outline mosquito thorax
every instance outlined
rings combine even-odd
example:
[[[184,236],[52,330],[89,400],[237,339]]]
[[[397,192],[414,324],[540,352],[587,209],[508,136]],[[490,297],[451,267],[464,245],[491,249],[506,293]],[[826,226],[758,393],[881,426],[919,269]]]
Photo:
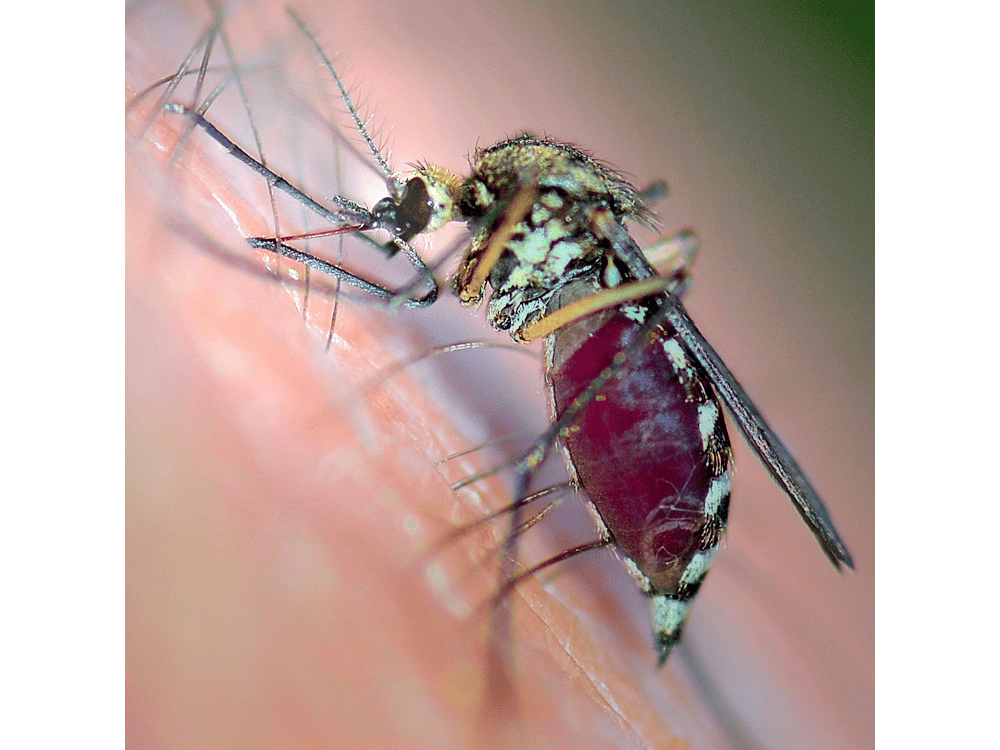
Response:
[[[628,218],[652,225],[653,217],[643,204],[639,191],[615,172],[586,153],[570,145],[525,134],[477,151],[472,160],[473,171],[462,187],[460,213],[469,222],[474,236],[453,283],[463,303],[472,306],[482,301],[487,281],[494,290],[489,301],[488,318],[496,329],[509,331],[515,340],[521,340],[524,327],[551,311],[553,298],[563,286],[587,278],[601,278],[612,251],[607,240],[594,230],[595,211],[609,211],[623,224]],[[497,242],[503,243],[487,274],[476,273],[485,253]],[[527,209],[513,216],[510,208],[526,190],[535,191],[536,198]]]
[[[476,151],[472,161],[473,173],[464,183],[462,199],[462,212],[468,218],[483,217],[492,207],[496,200],[509,201],[524,186],[534,184],[542,191],[557,190],[573,201],[591,202],[595,199],[602,200],[621,217],[631,216],[648,222],[651,216],[644,207],[639,191],[608,167],[574,146],[551,139],[526,133]]]

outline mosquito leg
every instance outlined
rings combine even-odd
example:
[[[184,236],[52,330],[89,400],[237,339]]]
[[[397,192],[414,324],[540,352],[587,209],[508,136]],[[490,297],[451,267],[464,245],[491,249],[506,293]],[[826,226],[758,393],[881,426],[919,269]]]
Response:
[[[515,501],[452,530],[439,540],[428,552],[428,556],[435,554],[455,541],[476,530],[490,523],[511,513],[516,507],[527,505],[552,494],[569,491],[571,487],[568,483],[565,483],[546,488],[520,500]],[[548,504],[544,509],[525,520],[517,530],[517,534],[522,534],[540,521],[562,500],[561,495]]]
[[[656,180],[649,185],[640,192],[640,197],[644,205],[648,207],[664,199],[667,195],[668,191],[668,187],[665,181],[661,180]]]
[[[243,150],[217,128],[200,113],[184,105],[173,103],[165,106],[166,111],[185,116],[191,119],[199,126],[214,140],[235,158],[260,175],[270,184],[284,192],[334,226],[354,225],[373,226],[374,218],[370,212],[361,205],[337,195],[332,200],[339,206],[339,210],[332,210],[322,205]]]
[[[672,280],[668,291],[678,297],[682,297],[690,285],[692,264],[699,248],[698,238],[693,231],[682,230],[675,234],[664,237],[644,251],[647,257],[663,277]]]
[[[548,558],[538,563],[506,580],[497,592],[491,605],[495,608],[499,606],[505,598],[511,594],[521,582],[535,575],[545,569],[574,557],[585,552],[610,546],[611,542],[608,538],[601,538],[572,547]]]
[[[643,281],[630,283],[606,289],[570,303],[524,327],[520,337],[527,342],[543,337],[567,325],[596,312],[617,307],[624,303],[637,301],[669,289],[673,284],[672,279],[656,277]]]
[[[400,304],[405,307],[425,307],[434,301],[430,296],[436,292],[431,292],[420,298],[400,297],[407,292],[391,290],[373,283],[358,275],[309,253],[270,238],[247,238],[250,246],[268,251],[297,262],[315,270],[345,282],[371,295],[388,303]]]

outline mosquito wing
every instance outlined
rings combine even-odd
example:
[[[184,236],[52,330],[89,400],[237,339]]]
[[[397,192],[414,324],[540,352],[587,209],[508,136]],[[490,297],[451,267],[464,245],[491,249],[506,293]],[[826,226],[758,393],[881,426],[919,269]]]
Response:
[[[835,528],[826,508],[792,456],[764,419],[750,398],[725,364],[698,329],[677,298],[669,293],[664,293],[664,314],[691,353],[705,369],[741,431],[775,479],[789,496],[806,524],[810,527],[833,564],[839,569],[842,564],[853,569],[854,565],[850,554]]]

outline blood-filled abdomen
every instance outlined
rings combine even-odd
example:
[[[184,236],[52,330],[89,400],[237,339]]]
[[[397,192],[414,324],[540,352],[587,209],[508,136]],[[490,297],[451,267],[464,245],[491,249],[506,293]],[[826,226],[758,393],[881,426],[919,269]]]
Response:
[[[680,635],[689,603],[703,580],[724,529],[728,515],[730,443],[721,409],[707,376],[666,323],[651,329],[643,323],[651,313],[648,307],[629,307],[602,313],[572,323],[556,331],[549,339],[547,375],[558,420],[582,393],[584,399],[572,407],[577,412],[561,435],[576,480],[586,493],[604,524],[605,532],[652,603],[655,636],[662,663]],[[610,366],[613,376],[590,398],[583,392]]]

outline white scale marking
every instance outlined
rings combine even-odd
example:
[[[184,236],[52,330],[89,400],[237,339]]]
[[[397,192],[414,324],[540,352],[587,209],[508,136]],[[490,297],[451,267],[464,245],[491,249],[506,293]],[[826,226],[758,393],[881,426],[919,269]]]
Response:
[[[623,314],[629,319],[640,324],[644,324],[647,319],[646,311],[641,307],[633,305],[619,307],[619,312]]]
[[[689,585],[696,583],[705,576],[711,564],[715,554],[715,549],[697,553],[686,568],[680,580],[680,584]]]
[[[703,449],[708,451],[710,441],[714,433],[719,416],[719,411],[718,406],[711,401],[698,406],[698,410],[699,430],[702,440]]]
[[[705,515],[711,518],[718,514],[720,505],[723,499],[730,494],[731,486],[731,480],[728,471],[713,479],[708,490],[705,503]]]
[[[629,557],[625,555],[620,555],[621,560],[626,569],[636,582],[644,593],[649,593],[652,589],[652,584],[648,577],[644,575],[633,560]]]
[[[686,617],[689,607],[688,603],[679,601],[663,596],[656,596],[651,599],[651,607],[654,632],[669,635],[682,625]]]
[[[668,338],[663,341],[662,346],[671,363],[678,372],[685,372],[689,367],[686,355],[683,348],[677,340],[673,338]]]

